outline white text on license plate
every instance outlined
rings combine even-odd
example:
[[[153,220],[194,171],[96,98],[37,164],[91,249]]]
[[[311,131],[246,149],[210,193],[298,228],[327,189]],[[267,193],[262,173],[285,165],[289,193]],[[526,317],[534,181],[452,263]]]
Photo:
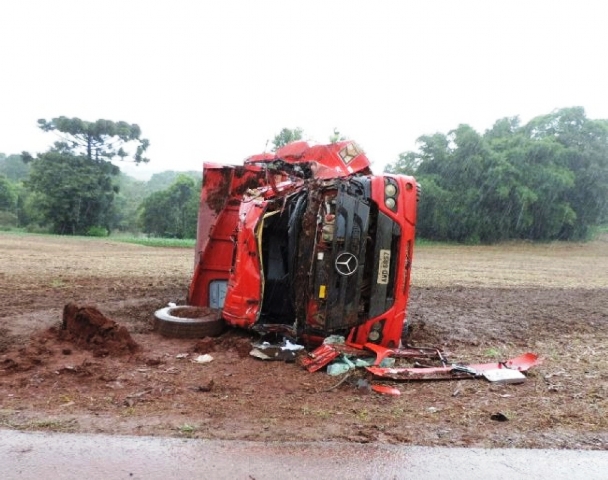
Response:
[[[379,260],[377,284],[388,284],[389,282],[390,263],[391,255],[391,251],[387,249],[380,249]]]

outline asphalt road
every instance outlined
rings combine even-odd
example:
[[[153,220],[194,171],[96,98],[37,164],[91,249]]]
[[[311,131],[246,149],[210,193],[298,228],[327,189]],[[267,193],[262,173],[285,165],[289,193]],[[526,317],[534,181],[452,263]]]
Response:
[[[258,480],[283,478],[296,479],[450,479],[537,479],[566,480],[608,478],[608,451],[440,448],[373,444],[332,443],[266,443],[147,437],[40,433],[0,430],[0,478],[5,479],[136,479],[235,479]]]

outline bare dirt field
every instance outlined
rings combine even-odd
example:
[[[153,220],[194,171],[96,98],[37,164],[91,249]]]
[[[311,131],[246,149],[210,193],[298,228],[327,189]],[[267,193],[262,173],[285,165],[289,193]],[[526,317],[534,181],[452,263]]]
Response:
[[[0,428],[272,441],[295,440],[326,440],[454,446],[608,449],[608,237],[586,244],[512,244],[488,247],[423,246],[415,252],[409,314],[413,345],[436,345],[449,352],[451,362],[476,362],[505,360],[531,350],[541,356],[544,362],[530,371],[524,384],[499,386],[480,380],[393,383],[402,395],[384,396],[356,387],[355,380],[367,376],[363,370],[336,387],[340,379],[321,372],[309,373],[296,363],[267,362],[248,356],[252,335],[232,329],[215,339],[206,341],[165,339],[153,331],[153,312],[171,302],[184,303],[194,259],[190,249],[153,248],[104,240],[0,234],[0,371]],[[88,349],[61,334],[62,311],[68,302],[96,307],[106,316],[126,328],[140,348],[118,353]],[[206,365],[192,362],[200,353],[208,353],[215,359]],[[490,417],[500,411],[508,421],[495,421]]]

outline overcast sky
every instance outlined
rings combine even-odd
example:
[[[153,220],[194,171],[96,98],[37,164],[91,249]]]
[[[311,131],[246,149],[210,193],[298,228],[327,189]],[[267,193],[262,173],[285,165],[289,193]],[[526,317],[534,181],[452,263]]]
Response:
[[[416,139],[423,134],[446,132],[465,122],[481,133],[500,118],[519,115],[523,122],[561,107],[584,106],[589,118],[608,118],[608,2],[584,0],[474,0],[363,1],[351,0],[257,0],[253,1],[201,0],[14,0],[0,3],[0,153],[44,152],[57,138],[37,129],[37,119],[64,116],[93,121],[101,118],[138,124],[151,143],[149,166],[122,169],[129,173],[168,170],[199,170],[203,161],[239,163],[249,155],[262,152],[283,127],[303,129],[307,139],[325,144],[334,128],[361,144],[378,172],[402,152],[416,148]]]

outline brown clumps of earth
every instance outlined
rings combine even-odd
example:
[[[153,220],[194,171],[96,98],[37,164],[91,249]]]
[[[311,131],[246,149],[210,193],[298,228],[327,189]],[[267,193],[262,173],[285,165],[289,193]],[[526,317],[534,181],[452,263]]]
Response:
[[[108,318],[95,307],[91,306],[78,307],[75,303],[71,302],[64,307],[61,327],[53,326],[43,331],[33,334],[26,345],[4,356],[0,362],[0,366],[7,373],[14,371],[27,371],[39,365],[45,365],[56,352],[54,346],[63,345],[60,351],[64,355],[72,355],[73,351],[70,345],[78,349],[92,352],[94,357],[117,357],[138,352],[141,348],[133,339],[125,327]]]
[[[206,354],[220,350],[232,350],[236,352],[239,358],[244,358],[248,357],[252,348],[250,336],[242,332],[238,333],[233,333],[230,335],[226,335],[219,337],[206,337],[197,341],[192,348],[192,352],[202,354]]]
[[[117,356],[133,353],[139,350],[139,345],[134,341],[126,328],[103,315],[96,307],[90,306],[78,307],[74,302],[66,304],[63,311],[62,328],[57,331],[57,339],[68,341],[80,348],[91,350],[96,357]]]

